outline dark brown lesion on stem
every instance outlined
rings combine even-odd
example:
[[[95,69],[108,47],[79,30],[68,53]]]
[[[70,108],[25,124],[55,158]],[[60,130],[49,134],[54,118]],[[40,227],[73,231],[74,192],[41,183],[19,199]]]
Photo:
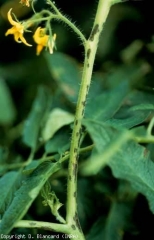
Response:
[[[37,224],[33,222],[29,222],[30,227],[31,226],[35,226]]]
[[[73,195],[75,199],[77,196],[77,192],[75,191]]]
[[[76,156],[76,160],[78,163],[79,154],[77,154]]]
[[[76,230],[76,226],[75,225],[71,225],[71,228],[74,230]]]
[[[77,174],[78,166],[77,162],[73,164],[73,170],[74,180],[75,182],[77,178]]]
[[[89,85],[87,85],[86,87],[86,91],[85,104],[86,102],[89,90]]]
[[[78,152],[77,151],[77,148],[74,148],[74,153]]]
[[[78,147],[80,146],[80,142],[82,133],[82,127],[81,125],[79,132]],[[77,157],[78,157],[78,156],[77,155]]]
[[[89,59],[91,51],[90,47],[87,51],[87,59]]]
[[[76,211],[74,218],[73,216],[73,220],[74,220],[76,226],[79,230],[81,233],[82,231],[79,221],[78,216]]]
[[[87,87],[87,94],[89,90],[89,85],[87,83],[86,89]]]
[[[79,136],[79,132],[77,132],[76,135],[77,138]]]
[[[78,140],[78,147],[80,147],[80,144],[81,134]],[[77,157],[78,157],[78,156],[77,155]],[[76,157],[76,159],[77,159],[77,158]]]
[[[84,101],[82,101],[82,105],[85,106],[86,100]]]
[[[95,36],[99,31],[99,24],[96,24],[93,29],[90,35],[89,40],[92,41],[93,41]]]

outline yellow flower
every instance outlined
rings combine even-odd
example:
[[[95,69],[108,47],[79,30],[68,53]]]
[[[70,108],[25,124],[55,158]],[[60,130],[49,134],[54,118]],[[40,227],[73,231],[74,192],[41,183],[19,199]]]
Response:
[[[20,3],[28,7],[30,7],[30,5],[29,0],[21,0]]]
[[[20,3],[28,7],[30,7],[30,5],[29,0],[21,0]]]
[[[8,19],[10,23],[13,26],[10,29],[9,28],[5,34],[5,36],[8,36],[9,34],[13,34],[14,36],[15,41],[19,43],[23,42],[24,44],[28,46],[33,46],[29,44],[28,44],[26,40],[23,36],[24,31],[24,27],[23,24],[22,24],[19,22],[14,21],[12,18],[11,13],[12,9],[10,9],[7,15],[8,17]]]
[[[51,39],[50,40],[50,36],[45,34],[45,31],[46,33],[45,28],[38,27],[35,32],[33,36],[34,40],[35,41],[37,45],[36,54],[39,55],[41,51],[42,51],[44,47],[48,47],[49,49],[50,54],[54,53],[53,52],[53,49],[55,45],[56,35],[55,33]]]

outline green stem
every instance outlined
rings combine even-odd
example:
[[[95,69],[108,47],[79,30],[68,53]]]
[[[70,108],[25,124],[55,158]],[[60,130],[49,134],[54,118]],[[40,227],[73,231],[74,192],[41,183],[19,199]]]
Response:
[[[82,238],[80,237],[82,237],[80,233],[74,230],[73,231],[73,227],[66,224],[57,224],[48,222],[34,221],[25,220],[21,220],[17,222],[16,222],[14,226],[14,228],[31,228],[42,229],[47,230],[53,232],[59,232],[64,233],[64,236],[61,237],[66,238],[65,234],[72,235],[72,234],[77,237],[75,238],[81,240]],[[0,221],[1,223],[1,219]],[[54,235],[53,233],[52,235]]]
[[[55,13],[60,14],[62,14],[60,12],[53,2],[49,0],[48,2],[49,6],[50,4],[51,6],[55,12]]]
[[[79,150],[79,146],[80,138],[82,130],[82,121],[84,114],[85,105],[91,81],[92,74],[95,57],[100,34],[103,28],[103,24],[104,24],[107,18],[111,4],[111,0],[99,0],[99,2],[95,19],[91,33],[89,38],[85,44],[85,57],[82,77],[77,104],[74,125],[73,129],[71,145],[70,150],[70,156],[68,172],[67,195],[67,209],[66,222],[69,224],[74,224],[74,219],[77,215],[77,204],[76,200],[77,188],[77,170]]]
[[[142,144],[149,143],[154,143],[154,136],[142,136],[144,137],[140,136],[142,137],[134,136],[133,139],[135,141],[138,143],[144,143]]]
[[[34,0],[32,0],[31,5],[33,11],[36,15],[36,12],[34,6]]]
[[[152,136],[151,133],[152,135],[152,131],[154,124],[154,117],[153,117],[150,122],[147,130],[147,136]]]
[[[48,2],[54,10],[56,14],[53,18],[59,20],[63,21],[64,22],[73,30],[74,30],[74,31],[80,38],[83,43],[84,46],[86,42],[86,39],[82,33],[79,29],[79,28],[76,27],[75,24],[74,24],[66,17],[60,12],[53,2],[49,0]]]
[[[60,232],[69,233],[69,229],[67,225],[65,224],[58,224],[46,222],[37,221],[21,220],[17,222],[16,222],[14,226],[14,228],[33,228],[44,229],[48,229],[50,231]],[[1,219],[0,221],[1,223]]]
[[[61,15],[54,15],[52,18],[56,20],[61,20],[61,21],[66,23],[80,38],[83,43],[83,44],[85,47],[86,39],[80,30],[68,19],[64,16],[60,14]]]
[[[27,164],[27,162],[20,162],[22,163],[6,164],[1,164],[1,168],[2,167],[5,169],[10,170],[14,169],[21,168],[25,167]],[[44,157],[36,160],[40,161],[40,163],[47,161],[51,161],[55,160],[55,156],[46,156],[48,157]],[[82,153],[87,152],[92,150],[94,146],[94,144],[90,145],[86,147],[80,149],[80,153]],[[60,163],[64,162],[64,161],[68,160],[70,155],[69,152],[61,158]]]

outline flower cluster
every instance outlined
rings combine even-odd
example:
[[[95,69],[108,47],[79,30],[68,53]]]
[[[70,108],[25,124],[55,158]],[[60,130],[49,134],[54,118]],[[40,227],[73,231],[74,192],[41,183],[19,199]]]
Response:
[[[56,35],[55,33],[51,39],[50,36],[46,34],[46,29],[44,28],[38,27],[35,32],[33,36],[34,41],[38,44],[37,45],[36,53],[38,56],[44,47],[48,47],[49,49],[50,54],[54,53],[53,52],[53,49],[55,44],[56,36]]]
[[[38,55],[40,54],[44,47],[46,47],[50,50],[49,51],[51,55],[55,46],[56,34],[55,34],[52,36],[46,34],[46,29],[44,28],[38,27],[35,32],[33,36],[33,38],[36,44],[37,44],[36,53]],[[9,28],[5,34],[5,36],[7,36],[11,34],[14,35],[14,38],[16,42],[21,43],[21,42],[25,44],[27,46],[32,46],[31,44],[27,43],[27,42],[23,35],[24,33],[31,24],[29,24],[22,22],[14,21],[11,15],[11,13],[12,9],[10,9],[7,14],[8,18],[9,21],[12,26],[10,29]],[[28,3],[29,3],[29,1],[25,1]]]

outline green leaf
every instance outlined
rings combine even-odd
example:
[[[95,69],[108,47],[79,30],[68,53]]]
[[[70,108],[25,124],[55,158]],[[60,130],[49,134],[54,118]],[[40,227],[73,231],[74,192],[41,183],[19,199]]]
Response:
[[[136,91],[132,91],[129,96],[128,98],[128,102],[133,103],[130,105],[136,106],[136,105],[140,106],[138,105],[145,106],[151,106],[149,105],[153,106],[153,104],[150,104],[154,102],[154,95],[152,91],[152,93],[150,92],[142,91],[134,90]],[[152,107],[151,109],[153,109]]]
[[[95,210],[96,210],[94,205],[93,204],[93,199],[96,193],[96,191],[95,184],[91,184],[93,183],[87,178],[79,178],[78,181],[77,197],[78,213],[80,221],[81,226],[85,229],[88,224],[88,219],[95,214]]]
[[[3,146],[4,147],[0,146],[0,165],[3,164],[5,164],[6,160],[8,157],[9,152],[7,148]]]
[[[60,128],[73,122],[74,118],[74,116],[68,112],[63,110],[59,108],[54,108],[49,115],[46,123],[42,133],[42,137],[44,141],[46,141],[53,137],[53,136]]]
[[[24,168],[23,173],[28,175],[29,174],[33,172],[42,162],[42,158],[41,160],[32,160],[31,163]]]
[[[154,104],[147,103],[143,103],[143,104],[136,105],[130,108],[132,109],[129,110],[133,111],[142,110],[154,110]]]
[[[129,184],[125,182],[121,182],[123,183],[119,185],[118,193],[112,197],[112,200],[110,209],[107,217],[106,220],[102,217],[97,220],[92,227],[86,239],[89,240],[97,240],[101,239],[106,240],[122,240],[123,238],[123,233],[131,227],[130,218],[133,209],[134,203],[134,199],[136,198],[137,194],[131,187],[130,189],[130,184]],[[120,186],[123,185],[122,187]]]
[[[120,140],[122,136],[127,138],[128,136],[128,140],[132,135],[131,132],[124,129],[117,129],[111,126],[107,123],[104,123],[97,121],[92,120],[88,119],[90,120],[85,120],[83,121],[83,125],[87,127],[86,128],[92,139],[94,144],[95,144],[95,149],[96,149],[98,153],[102,153],[102,152],[109,143],[111,143],[111,141],[112,139],[114,143],[114,137],[116,140],[116,138]]]
[[[144,76],[148,73],[150,69],[148,65],[145,66],[143,63],[136,62],[135,64],[133,61],[133,64],[123,64],[119,66],[110,67],[112,68],[111,69],[106,77],[107,86],[110,88],[117,86],[124,81],[127,81],[134,89],[134,86],[138,86],[141,84],[142,84]],[[127,56],[128,58],[128,53]],[[133,55],[134,57],[134,54]]]
[[[98,173],[108,162],[119,150],[132,136],[132,132],[125,130],[117,130],[111,127],[106,124],[103,124],[98,122],[87,120],[86,120],[82,122],[86,127],[95,145],[95,148],[99,154],[94,154],[86,161],[81,165],[81,173],[84,175],[92,175]]]
[[[55,53],[52,55],[47,54],[46,57],[47,63],[48,65],[52,75],[57,82],[59,87],[63,92],[68,99],[72,102],[75,102],[77,99],[79,89],[79,85],[81,78],[81,76],[79,68],[76,62],[68,56],[64,54],[60,53]]]
[[[38,141],[39,136],[39,132],[43,122],[46,116],[46,113],[49,112],[49,108],[51,100],[49,93],[47,92],[45,88],[41,87],[38,90],[38,92],[36,98],[34,102],[30,113],[25,123],[25,125],[23,133],[23,142],[27,145],[33,149],[35,149]]]
[[[18,191],[16,191],[14,198],[12,202],[5,213],[4,214],[2,220],[0,224],[0,231],[4,234],[8,234],[13,228],[15,223],[21,219],[25,215],[32,203],[39,193],[41,189],[49,177],[60,168],[58,163],[43,162],[39,167],[34,170],[30,176],[29,176],[23,181],[21,186]]]
[[[80,169],[83,175],[88,175],[95,174],[106,164],[110,166],[112,170],[115,177],[123,179],[128,180],[136,190],[146,196],[148,200],[151,211],[154,213],[154,183],[153,179],[154,165],[149,156],[147,149],[137,144],[132,141],[128,141],[131,136],[128,131],[116,134],[114,138],[105,146],[105,142],[109,141],[110,136],[108,133],[108,139],[103,137],[104,133],[103,134],[104,129],[101,126],[100,128],[95,124],[91,125],[86,123],[86,125],[90,131],[91,137],[95,142],[96,148],[100,154],[94,155],[83,164]],[[106,129],[105,129],[107,134],[107,127]],[[102,147],[102,153],[101,150],[101,145]],[[100,139],[102,135],[102,140]]]
[[[131,226],[130,221],[131,220],[130,217],[133,209],[134,203],[134,201],[137,195],[136,191],[133,190],[129,185],[129,184],[124,182],[122,188],[120,183],[116,199],[113,201],[107,218],[104,230],[104,238],[102,239],[109,240],[113,240],[113,239],[117,240],[121,240],[123,239],[123,235],[126,230],[128,231],[129,227]]]
[[[137,110],[139,111],[134,111],[131,115],[125,118],[121,119],[112,118],[107,121],[107,123],[111,126],[115,127],[116,128],[125,128],[129,129],[142,123],[147,119],[150,114],[150,112],[148,111],[141,111]]]
[[[7,173],[2,177],[0,179],[0,215],[3,214],[6,209],[7,209],[13,198],[14,191],[15,191],[19,184],[20,176],[21,178],[21,173],[19,172],[12,171]]]
[[[119,150],[110,160],[107,164],[111,167],[112,170],[115,177],[123,179],[128,180],[136,190],[144,195],[145,195],[148,200],[150,207],[151,210],[154,214],[154,182],[153,178],[154,168],[154,164],[151,160],[147,149],[132,141],[130,141],[122,147]]]
[[[41,194],[44,199],[43,202],[42,202],[44,206],[49,206],[51,210],[51,213],[55,216],[58,221],[62,223],[66,223],[66,222],[63,217],[62,218],[58,211],[61,206],[63,205],[59,200],[53,190],[51,193],[51,187],[49,183],[50,182],[46,182],[46,183],[42,189]]]
[[[86,128],[92,139],[94,144],[95,144],[95,147],[98,152],[102,152],[102,151],[106,145],[108,143],[112,140],[110,139],[113,138],[114,132],[114,130],[116,134],[118,132],[113,128],[104,123],[98,122],[99,121],[95,121],[88,119],[90,120],[85,120],[83,121],[83,125],[87,127]]]
[[[0,79],[0,124],[10,124],[14,121],[16,114],[16,112],[10,92],[4,80]]]
[[[129,91],[129,86],[127,82],[124,82],[114,89],[106,91],[100,95],[88,102],[85,113],[85,118],[87,118],[96,119],[101,121],[105,121],[109,119],[114,116],[114,114],[118,111],[127,95]]]
[[[53,138],[46,142],[45,147],[45,151],[48,155],[48,153],[52,153],[57,152],[61,154],[63,152],[69,149],[70,143],[70,130],[69,132],[67,128],[66,130],[64,129],[60,129],[53,137]]]
[[[105,240],[104,237],[104,229],[105,221],[104,217],[100,217],[93,225],[90,230],[90,232],[89,232],[87,237],[85,238],[88,240],[98,240],[102,239]]]
[[[104,81],[102,84],[102,76],[103,78],[102,74],[98,73],[100,72],[95,72],[94,74],[93,72],[92,81],[92,86],[89,88],[88,99],[95,99],[96,97],[97,96],[101,94],[102,94],[102,89],[105,88],[104,84],[105,86]]]
[[[128,217],[130,209],[128,205],[129,204],[114,202],[112,205],[108,216],[106,222],[105,221],[103,217],[99,218],[97,222],[93,225],[87,237],[87,240],[101,240],[99,239],[108,240],[122,240],[123,238],[123,234],[126,222],[127,222]]]
[[[152,110],[154,110],[154,106],[153,104],[145,103],[143,104],[138,104],[128,108],[128,107],[123,108],[118,111],[115,117],[108,120],[107,123],[112,126],[116,128],[128,128],[128,129],[138,125],[142,123],[148,118],[151,113]]]

